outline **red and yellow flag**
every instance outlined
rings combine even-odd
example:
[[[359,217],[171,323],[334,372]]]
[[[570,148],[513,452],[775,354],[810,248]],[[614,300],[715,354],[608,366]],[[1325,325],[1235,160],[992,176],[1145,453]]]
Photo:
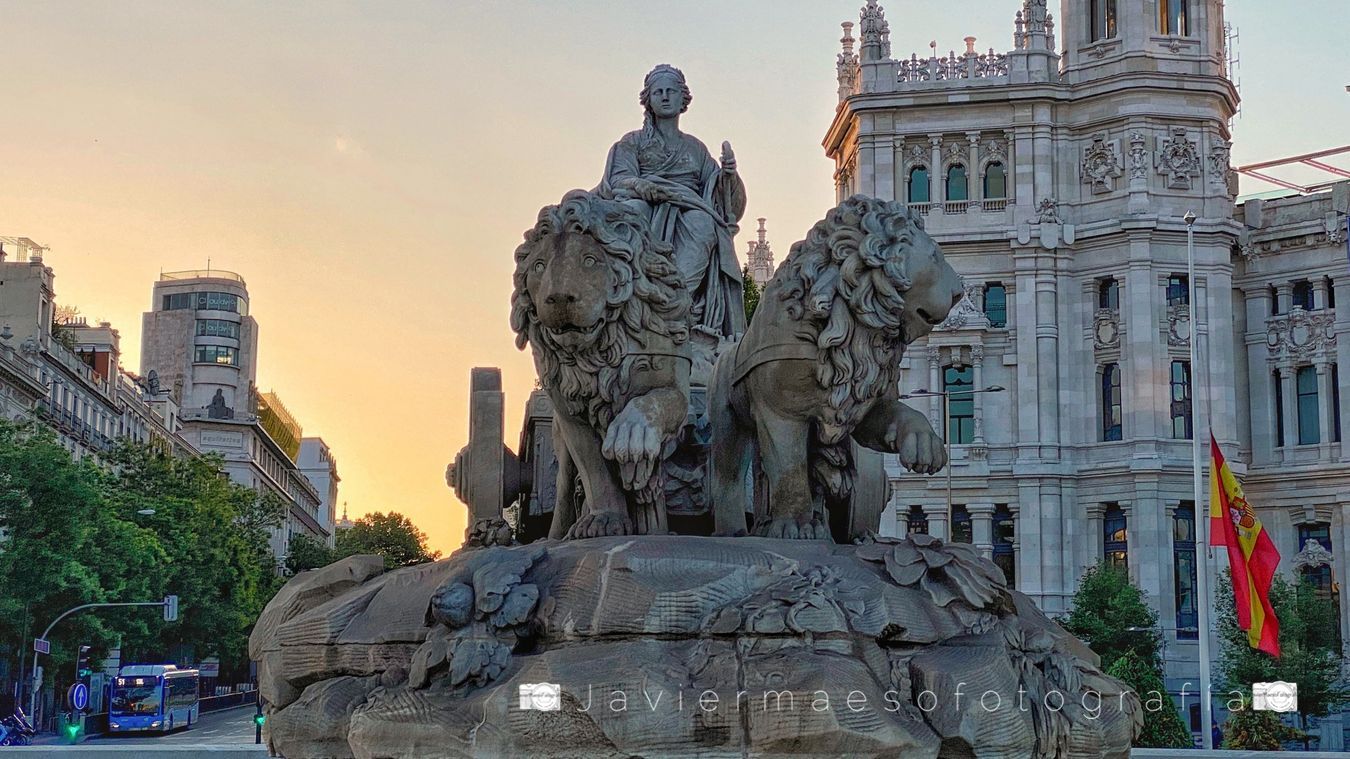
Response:
[[[1247,631],[1249,645],[1279,658],[1278,623],[1269,598],[1270,585],[1280,558],[1278,551],[1253,509],[1245,499],[1242,488],[1232,473],[1215,439],[1211,433],[1210,541],[1212,545],[1227,547],[1231,575],[1240,629]]]

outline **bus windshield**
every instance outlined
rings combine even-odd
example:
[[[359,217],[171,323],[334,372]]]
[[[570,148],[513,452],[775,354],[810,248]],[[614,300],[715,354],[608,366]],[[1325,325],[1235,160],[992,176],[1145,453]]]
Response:
[[[158,714],[160,710],[160,699],[158,685],[155,678],[119,678],[113,689],[110,712],[114,714]]]

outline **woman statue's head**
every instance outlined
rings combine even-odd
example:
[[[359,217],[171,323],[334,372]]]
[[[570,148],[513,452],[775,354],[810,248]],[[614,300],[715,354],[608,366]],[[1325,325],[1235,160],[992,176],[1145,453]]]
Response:
[[[683,74],[679,69],[667,64],[659,64],[646,75],[640,97],[640,102],[649,117],[654,113],[664,117],[673,116],[684,113],[692,99],[692,94],[688,87]],[[676,102],[666,100],[666,96],[673,93],[679,96],[678,110],[675,109]]]

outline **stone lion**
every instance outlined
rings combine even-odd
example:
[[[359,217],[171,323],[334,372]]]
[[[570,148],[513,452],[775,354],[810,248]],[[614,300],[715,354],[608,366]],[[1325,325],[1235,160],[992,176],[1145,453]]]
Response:
[[[690,299],[667,245],[651,237],[647,216],[625,204],[578,189],[567,194],[558,205],[546,206],[516,252],[511,321],[519,349],[530,345],[541,384],[555,407],[554,438],[558,462],[557,496],[550,538],[667,533],[661,462],[673,449],[687,416],[690,362],[687,350]],[[583,502],[578,505],[574,482],[580,474]]]
[[[743,534],[747,507],[746,469],[757,449],[767,487],[767,513],[758,515],[755,534],[779,538],[830,539],[831,521],[840,522],[853,486],[850,440],[870,449],[899,454],[902,465],[916,473],[935,473],[946,464],[945,446],[924,415],[898,401],[897,375],[904,347],[940,323],[963,294],[961,281],[917,219],[902,204],[856,195],[829,212],[790,253],[764,291],[744,337],[732,350],[724,351],[715,366],[708,413],[713,426],[711,492],[717,534]]]

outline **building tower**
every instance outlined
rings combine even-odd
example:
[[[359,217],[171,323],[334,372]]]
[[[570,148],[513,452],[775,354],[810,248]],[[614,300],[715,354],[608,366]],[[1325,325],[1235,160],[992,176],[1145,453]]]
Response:
[[[773,253],[766,239],[765,218],[760,216],[758,223],[757,240],[750,241],[747,253],[747,264],[751,277],[757,286],[764,287],[772,277],[775,269]]]
[[[286,522],[272,534],[272,548],[279,562],[286,556],[291,536],[302,533],[326,544],[332,540],[332,520],[324,521],[320,510],[324,497],[298,467],[304,431],[274,393],[259,393],[256,384],[258,360],[258,324],[249,314],[249,295],[243,277],[220,269],[163,273],[153,288],[152,309],[143,315],[141,376],[155,375],[159,383],[172,393],[180,408],[184,437],[196,450],[221,454],[227,475],[234,481],[260,492],[272,493],[289,504]]]
[[[858,56],[847,26],[836,64],[841,102],[823,144],[834,162],[837,198],[859,193],[903,201],[918,216],[966,282],[967,297],[934,333],[909,347],[901,370],[901,393],[920,388],[953,393],[1001,385],[1007,391],[956,396],[944,421],[939,398],[910,399],[953,443],[951,511],[944,478],[915,478],[888,456],[895,532],[918,531],[975,543],[1048,613],[1065,612],[1083,569],[1105,560],[1123,565],[1157,605],[1166,632],[1169,686],[1195,676],[1195,548],[1172,540],[1195,526],[1190,439],[1212,426],[1221,444],[1234,451],[1243,442],[1235,404],[1234,335],[1212,333],[1234,321],[1232,250],[1242,230],[1233,218],[1235,184],[1229,162],[1229,121],[1238,106],[1237,92],[1224,73],[1223,3],[1194,0],[1062,0],[1057,20],[1044,0],[1025,0],[1012,16],[1012,50],[977,49],[975,37],[965,38],[964,50],[891,57],[888,25],[879,3],[869,0],[861,12]],[[1185,213],[1194,211],[1198,302],[1204,317],[1200,340],[1201,375],[1213,389],[1208,418],[1192,418],[1188,330],[1190,313]]]

